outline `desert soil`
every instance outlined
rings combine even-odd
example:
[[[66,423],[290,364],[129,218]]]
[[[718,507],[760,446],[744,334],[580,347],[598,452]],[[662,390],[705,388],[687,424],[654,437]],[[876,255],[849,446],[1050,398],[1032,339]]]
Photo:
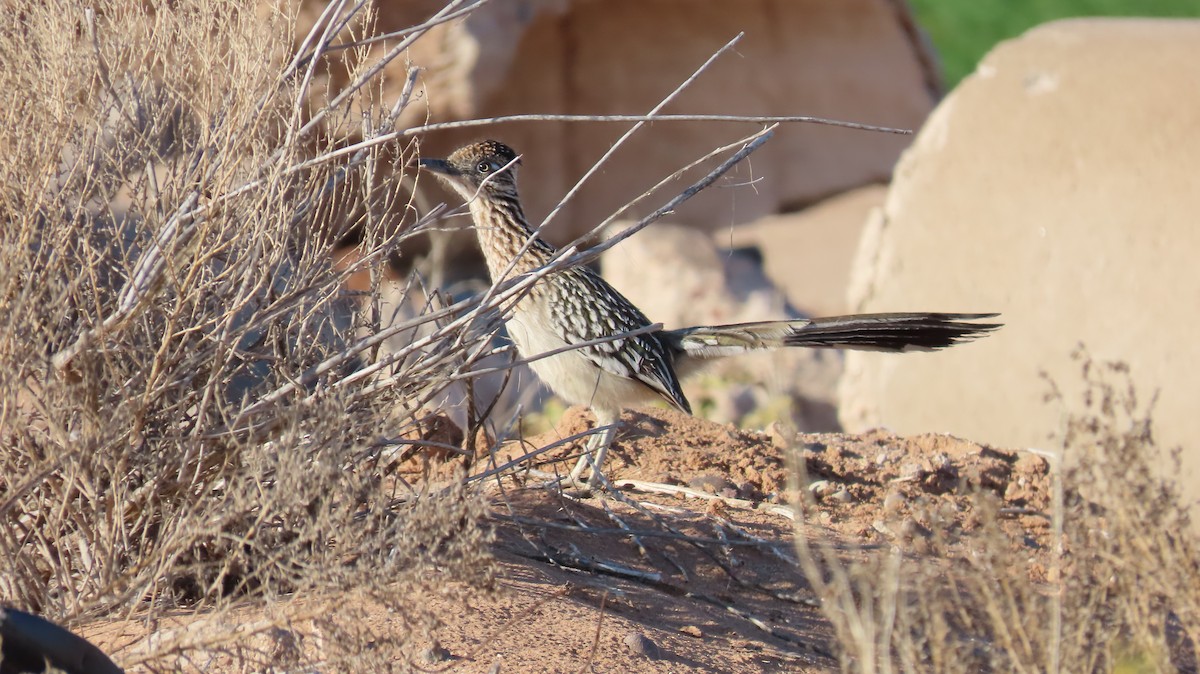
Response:
[[[854,435],[747,431],[663,410],[630,412],[606,467],[617,493],[605,497],[576,498],[542,486],[546,478],[527,473],[489,486],[498,576],[494,591],[481,593],[468,602],[429,600],[441,623],[426,654],[429,672],[837,672],[835,635],[796,561],[795,536],[832,543],[847,553],[900,544],[907,554],[919,555],[930,536],[968,532],[978,524],[975,491],[993,494],[1013,546],[1028,553],[1034,575],[1047,548],[1047,463],[1033,453],[1004,451],[944,435],[928,434],[904,439],[883,431]],[[587,430],[592,420],[586,411],[572,408],[554,431],[507,445],[499,462]],[[565,445],[529,461],[530,466],[549,473],[570,470],[579,445]],[[807,476],[800,479],[812,498],[797,524],[788,481],[801,457]],[[85,632],[121,662],[121,650],[137,646],[100,626]],[[375,627],[386,630],[390,617],[381,610]]]

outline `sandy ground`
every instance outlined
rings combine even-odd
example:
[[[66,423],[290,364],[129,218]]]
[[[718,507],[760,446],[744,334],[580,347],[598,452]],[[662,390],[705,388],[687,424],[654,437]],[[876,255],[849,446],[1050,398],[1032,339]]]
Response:
[[[880,431],[859,436],[745,431],[660,409],[626,414],[624,429],[606,467],[618,493],[602,498],[574,498],[539,485],[546,479],[529,474],[489,486],[499,574],[495,589],[463,603],[432,598],[427,605],[440,617],[435,643],[422,656],[431,672],[837,672],[834,635],[795,561],[794,534],[799,530],[810,540],[830,540],[850,551],[902,541],[915,553],[935,529],[965,531],[975,525],[970,490],[984,489],[1000,497],[1006,531],[1035,561],[1045,548],[1047,465],[1033,453],[1001,451],[939,434],[902,438]],[[573,408],[554,431],[505,447],[512,457],[590,428],[590,415]],[[802,457],[814,502],[798,526],[788,498],[789,467]],[[95,626],[83,631],[121,662],[122,651],[139,648],[131,631]],[[568,470],[579,447],[568,444],[531,462],[545,472]],[[374,628],[386,633],[391,617],[383,610],[371,618]],[[213,664],[206,671],[242,671]]]

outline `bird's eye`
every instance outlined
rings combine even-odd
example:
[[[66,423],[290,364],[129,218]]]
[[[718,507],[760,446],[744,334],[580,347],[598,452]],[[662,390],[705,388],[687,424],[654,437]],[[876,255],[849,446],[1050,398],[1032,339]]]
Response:
[[[480,173],[485,173],[489,172],[492,168],[491,164],[487,162],[482,162],[478,164],[477,169]]]

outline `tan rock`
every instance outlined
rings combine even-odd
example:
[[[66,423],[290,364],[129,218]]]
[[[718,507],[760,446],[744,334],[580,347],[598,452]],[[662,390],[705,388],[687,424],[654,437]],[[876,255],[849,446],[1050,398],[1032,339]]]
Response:
[[[847,292],[851,269],[862,232],[871,210],[882,207],[887,190],[883,185],[875,184],[854,189],[829,198],[802,211],[766,217],[740,227],[715,231],[714,235],[719,245],[757,247],[763,255],[764,267],[770,278],[782,288],[789,299],[804,311],[819,316],[847,314]]]
[[[1142,400],[1158,393],[1155,416],[1162,445],[1183,444],[1193,471],[1200,461],[1194,441],[1200,434],[1200,417],[1194,413],[1200,385],[1193,371],[1200,358],[1194,323],[1200,282],[1195,259],[1200,246],[1200,20],[1091,20],[1055,21],[999,46],[936,110],[900,162],[882,216],[869,225],[855,269],[854,309],[864,311],[913,310],[1002,311],[1005,329],[977,343],[929,355],[854,354],[847,358],[840,417],[849,431],[884,425],[902,433],[943,430],[1003,446],[1053,446],[1047,436],[1060,429],[1062,409],[1044,403],[1043,371],[1069,396],[1080,388],[1079,368],[1069,355],[1082,342],[1096,359],[1128,362]]]

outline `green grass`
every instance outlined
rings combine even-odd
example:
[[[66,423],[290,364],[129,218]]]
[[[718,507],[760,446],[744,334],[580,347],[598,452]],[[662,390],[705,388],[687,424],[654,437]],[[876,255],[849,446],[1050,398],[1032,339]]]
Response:
[[[1200,2],[1193,0],[912,0],[912,4],[922,26],[927,30],[941,57],[946,88],[950,89],[974,69],[979,60],[998,42],[1019,35],[1031,27],[1059,18],[1086,16],[1200,17]]]

